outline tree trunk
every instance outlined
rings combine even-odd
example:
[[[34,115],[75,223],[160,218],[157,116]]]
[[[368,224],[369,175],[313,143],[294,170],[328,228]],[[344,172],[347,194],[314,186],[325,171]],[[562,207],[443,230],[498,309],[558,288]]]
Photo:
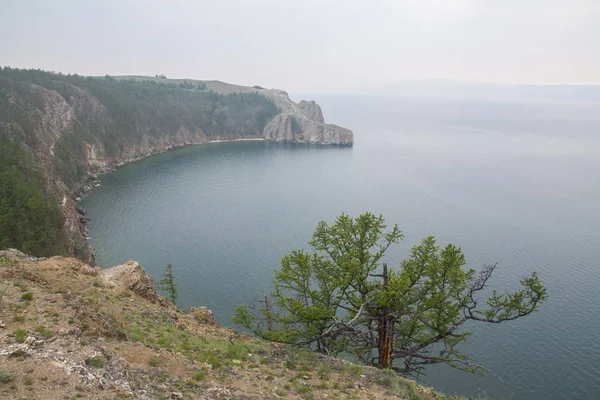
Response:
[[[394,330],[395,321],[393,315],[391,315],[389,307],[384,306],[380,309],[378,317],[378,351],[379,355],[378,362],[378,368],[383,369],[388,369],[392,367],[392,362]],[[383,268],[383,287],[385,291],[388,280],[388,273],[387,264],[384,263]]]

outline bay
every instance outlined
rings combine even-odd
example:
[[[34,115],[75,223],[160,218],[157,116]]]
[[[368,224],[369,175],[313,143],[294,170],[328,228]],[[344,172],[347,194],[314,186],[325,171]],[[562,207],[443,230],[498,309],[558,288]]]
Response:
[[[498,101],[487,99],[407,98],[312,95],[323,107],[326,120],[355,130],[354,148],[259,142],[217,143],[178,149],[128,165],[102,178],[102,185],[81,202],[92,218],[90,235],[99,266],[106,267],[137,259],[151,275],[160,276],[166,264],[172,262],[180,288],[180,306],[205,305],[214,311],[219,323],[232,327],[231,317],[237,304],[249,302],[269,291],[269,283],[282,256],[294,248],[306,248],[318,220],[333,221],[342,211],[354,216],[366,211],[383,214],[390,224],[397,222],[406,235],[404,242],[392,249],[385,260],[396,267],[415,243],[433,233],[441,245],[450,242],[462,246],[470,267],[499,262],[491,285],[496,288],[515,288],[522,277],[537,270],[548,288],[549,298],[538,313],[512,323],[468,326],[476,333],[462,349],[507,381],[531,390],[526,392],[504,384],[492,376],[478,377],[441,366],[430,368],[422,380],[447,394],[524,399],[591,399],[600,396],[600,320],[597,314],[600,294],[600,102]]]

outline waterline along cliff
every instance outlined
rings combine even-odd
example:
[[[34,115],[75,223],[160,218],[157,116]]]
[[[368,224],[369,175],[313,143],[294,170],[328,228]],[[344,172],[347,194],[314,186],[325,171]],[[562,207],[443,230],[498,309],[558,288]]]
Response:
[[[98,183],[99,176],[123,164],[179,147],[219,140],[260,139],[279,142],[298,142],[335,145],[353,145],[353,133],[348,129],[325,123],[321,108],[313,101],[293,102],[285,91],[233,85],[217,81],[178,80],[134,76],[124,77],[88,77],[58,74],[37,70],[22,70],[5,67],[0,70],[0,172],[3,178],[0,227],[1,247],[17,247],[29,253],[42,256],[65,253],[89,261],[92,255],[85,242],[87,217],[77,206],[77,199]]]

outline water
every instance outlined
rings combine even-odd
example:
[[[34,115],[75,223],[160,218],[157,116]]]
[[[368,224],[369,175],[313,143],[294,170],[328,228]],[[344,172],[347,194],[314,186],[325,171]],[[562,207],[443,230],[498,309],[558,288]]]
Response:
[[[98,263],[105,267],[136,259],[153,275],[159,276],[167,263],[172,263],[181,289],[180,306],[205,305],[214,310],[220,323],[229,326],[236,304],[249,302],[267,291],[272,274],[282,256],[294,248],[304,248],[319,220],[333,221],[342,211],[354,215],[367,211],[383,214],[390,223],[398,223],[406,235],[405,241],[388,253],[387,262],[396,266],[413,245],[429,234],[435,234],[440,244],[450,242],[461,245],[472,268],[487,262],[500,263],[492,281],[493,286],[515,288],[520,278],[537,270],[548,288],[549,298],[538,313],[512,323],[470,326],[476,333],[463,350],[510,382],[536,392],[526,393],[503,384],[491,376],[477,377],[442,366],[431,367],[424,381],[449,394],[503,396],[518,399],[600,399],[600,318],[597,313],[600,300],[600,103],[522,103],[484,100],[403,99],[322,96],[316,99],[323,105],[328,120],[355,130],[356,146],[346,148],[252,142],[221,143],[179,149],[126,166],[103,178],[102,186],[81,202],[92,218],[90,243],[95,247]]]

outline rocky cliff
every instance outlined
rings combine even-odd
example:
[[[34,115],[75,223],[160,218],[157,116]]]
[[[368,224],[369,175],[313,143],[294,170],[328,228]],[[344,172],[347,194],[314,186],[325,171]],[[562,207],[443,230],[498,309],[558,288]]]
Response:
[[[43,176],[47,193],[56,200],[65,219],[64,225],[66,254],[74,255],[84,260],[91,260],[91,253],[85,243],[85,227],[86,217],[77,207],[77,198],[97,184],[99,175],[113,170],[120,165],[175,148],[217,140],[251,139],[260,138],[281,142],[302,142],[322,144],[352,145],[354,135],[349,130],[325,123],[320,107],[314,102],[293,103],[285,91],[230,85],[217,81],[173,80],[141,77],[95,78],[50,73],[38,70],[23,70],[4,68],[0,70],[0,139],[4,142],[16,143],[29,154]]]
[[[263,133],[265,139],[278,142],[303,142],[316,144],[353,145],[353,132],[347,129],[334,125],[325,123],[320,106],[313,101],[302,101],[297,104],[291,101],[285,92],[277,94],[280,98],[287,99],[287,104],[280,107],[281,113],[274,117],[265,127]]]

